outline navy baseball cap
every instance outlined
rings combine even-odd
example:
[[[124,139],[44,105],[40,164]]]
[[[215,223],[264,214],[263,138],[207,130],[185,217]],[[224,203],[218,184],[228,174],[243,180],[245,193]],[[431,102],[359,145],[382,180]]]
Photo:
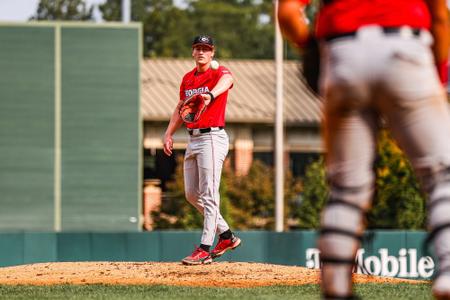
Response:
[[[210,47],[211,48],[215,47],[214,46],[214,42],[212,38],[210,36],[206,35],[200,35],[195,37],[192,43],[192,47],[194,47],[198,45],[205,45]]]

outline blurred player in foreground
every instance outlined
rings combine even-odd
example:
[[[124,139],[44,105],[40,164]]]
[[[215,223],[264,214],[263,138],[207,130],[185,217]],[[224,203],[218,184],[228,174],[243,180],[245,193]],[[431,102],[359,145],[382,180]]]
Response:
[[[233,78],[231,72],[223,66],[211,65],[215,51],[213,39],[205,35],[201,35],[194,38],[192,45],[192,55],[196,63],[196,67],[184,75],[180,87],[180,100],[172,115],[164,137],[164,151],[167,156],[172,155],[173,143],[172,135],[184,123],[179,114],[185,99],[196,97],[197,101],[201,101],[203,107],[201,115],[197,112],[195,120],[186,124],[189,135],[189,140],[184,159],[184,172],[185,194],[187,199],[198,211],[204,215],[204,223],[200,246],[195,249],[193,253],[182,260],[183,264],[194,265],[211,263],[213,259],[222,255],[227,251],[240,246],[241,240],[232,233],[228,225],[219,212],[220,204],[220,195],[219,190],[222,167],[229,149],[229,137],[224,129],[225,123],[225,111],[227,102],[228,90],[233,86]],[[219,241],[212,251],[209,250],[214,242],[216,231],[219,235]]]
[[[447,66],[449,35],[447,8],[444,0],[382,0],[372,1],[350,0],[324,0],[318,15],[314,33],[319,43],[321,62],[319,88],[324,100],[324,119],[323,126],[326,149],[326,166],[330,189],[330,197],[322,215],[321,232],[318,244],[321,252],[322,270],[322,290],[324,299],[352,299],[352,273],[355,257],[365,226],[364,214],[370,207],[374,189],[374,174],[372,168],[375,156],[377,134],[381,117],[413,165],[424,189],[428,194],[428,225],[439,263],[439,268],[432,290],[437,299],[450,299],[450,116],[444,88],[447,82]],[[303,9],[308,0],[280,0],[278,16],[282,32],[292,43],[300,47],[308,44],[309,31]]]

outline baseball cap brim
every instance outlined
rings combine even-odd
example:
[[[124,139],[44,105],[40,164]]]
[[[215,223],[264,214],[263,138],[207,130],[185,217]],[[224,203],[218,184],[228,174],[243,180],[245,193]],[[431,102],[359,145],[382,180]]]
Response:
[[[211,49],[215,48],[213,47],[215,46],[205,43],[195,43],[197,44],[193,44],[192,47],[193,48],[195,48],[197,46],[205,46],[210,48]]]

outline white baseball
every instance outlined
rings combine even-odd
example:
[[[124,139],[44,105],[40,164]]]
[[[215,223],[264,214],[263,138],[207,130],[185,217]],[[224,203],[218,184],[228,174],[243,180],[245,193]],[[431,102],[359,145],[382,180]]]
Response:
[[[219,64],[216,60],[212,60],[210,64],[211,69],[215,70],[218,69],[219,65]]]

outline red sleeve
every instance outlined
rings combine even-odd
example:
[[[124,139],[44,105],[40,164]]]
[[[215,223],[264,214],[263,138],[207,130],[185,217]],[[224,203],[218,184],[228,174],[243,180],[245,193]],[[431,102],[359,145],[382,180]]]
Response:
[[[221,77],[226,74],[228,74],[232,76],[233,76],[230,70],[227,68],[223,66],[219,66],[219,67],[216,72],[217,73],[216,82],[218,82]],[[233,86],[233,85],[229,88],[231,89]]]
[[[223,66],[219,66],[218,70],[217,71],[218,75],[218,79],[224,75],[226,74],[230,74],[232,77],[232,74],[229,69]]]
[[[187,83],[192,76],[193,72],[194,71],[191,71],[187,73],[183,76],[180,86],[179,94],[179,98],[180,100],[184,100],[188,97],[187,96],[185,93],[186,85],[186,81]]]
[[[182,100],[186,98],[184,94],[184,77],[180,85],[179,94],[179,99]]]

